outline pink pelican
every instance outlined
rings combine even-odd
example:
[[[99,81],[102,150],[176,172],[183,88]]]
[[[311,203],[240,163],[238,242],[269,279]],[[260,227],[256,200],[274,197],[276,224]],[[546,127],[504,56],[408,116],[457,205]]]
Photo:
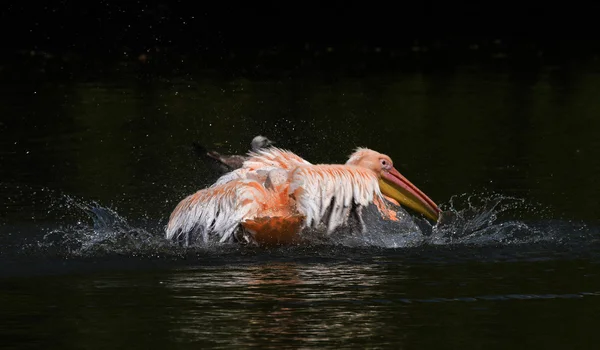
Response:
[[[389,204],[400,205],[410,208],[437,222],[441,211],[432,200],[396,170],[390,157],[366,148],[357,148],[345,164],[312,164],[291,152],[273,147],[251,152],[242,167],[220,177],[214,184],[183,199],[172,212],[166,230],[166,238],[183,242],[186,246],[195,237],[204,241],[235,242],[239,241],[264,245],[297,243],[305,230],[313,229],[330,235],[353,219],[358,220],[364,233],[365,227],[362,218],[362,209],[371,204],[375,204],[383,220],[399,220]]]

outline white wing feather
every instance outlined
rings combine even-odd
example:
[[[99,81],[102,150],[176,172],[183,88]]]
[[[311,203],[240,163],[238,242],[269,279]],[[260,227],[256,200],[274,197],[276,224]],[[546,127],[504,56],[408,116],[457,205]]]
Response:
[[[243,168],[254,170],[266,167],[280,168],[286,170],[292,170],[299,166],[312,164],[292,152],[277,148],[272,147],[267,149],[262,149],[258,151],[249,153],[249,159],[244,162]]]
[[[189,244],[190,234],[197,234],[204,242],[208,242],[211,237],[215,237],[221,242],[232,241],[234,233],[242,221],[249,218],[254,218],[260,207],[260,203],[264,201],[265,192],[261,185],[252,184],[253,180],[239,180],[201,190],[181,201],[171,215],[166,232],[166,239],[184,239]]]
[[[242,167],[222,175],[211,187],[222,185],[235,180],[248,179],[252,179],[259,182],[264,182],[269,171],[276,169],[292,170],[297,167],[303,165],[312,165],[309,162],[289,151],[273,147],[266,149],[262,149],[255,152],[249,152],[249,158],[244,163]]]
[[[378,179],[375,173],[368,169],[349,165],[317,165],[299,167],[292,173],[292,182],[288,192],[295,197],[298,211],[306,216],[306,227],[316,228],[326,224],[328,234],[347,222],[350,211],[354,207],[364,207],[373,202],[375,198],[382,198],[378,183]]]

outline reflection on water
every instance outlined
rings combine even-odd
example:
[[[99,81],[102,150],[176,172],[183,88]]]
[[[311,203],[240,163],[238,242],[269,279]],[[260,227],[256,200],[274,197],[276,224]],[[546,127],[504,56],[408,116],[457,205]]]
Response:
[[[331,253],[338,259],[332,262],[290,261],[260,261],[263,257],[255,256],[244,263],[236,262],[233,256],[214,266],[209,256],[186,268],[168,269],[148,266],[137,271],[89,272],[58,276],[4,279],[0,295],[4,303],[0,321],[3,344],[8,346],[85,347],[164,347],[193,348],[202,347],[237,348],[244,347],[337,349],[341,347],[415,347],[437,350],[441,343],[453,348],[468,344],[473,347],[510,347],[514,339],[525,337],[527,341],[551,349],[563,349],[565,341],[575,348],[591,346],[593,340],[590,336],[597,325],[596,311],[600,300],[600,282],[595,264],[575,259],[562,261],[496,262],[458,263],[443,259],[437,263],[419,264],[418,259],[404,259],[401,254],[371,251],[369,261],[341,260],[339,251]]]
[[[372,300],[383,298],[383,291],[378,288],[382,278],[376,265],[324,265],[319,264],[299,265],[295,263],[269,263],[259,265],[236,267],[228,269],[202,269],[179,272],[163,282],[173,298],[177,299],[180,312],[172,316],[171,325],[172,331],[180,342],[189,342],[213,340],[232,346],[262,345],[281,346],[290,341],[316,346],[320,343],[329,344],[347,340],[358,341],[362,338],[373,337],[384,325],[384,320],[376,315],[382,305],[370,305]],[[347,301],[361,306],[350,309],[346,305]],[[315,318],[316,313],[321,317]]]
[[[453,336],[446,333],[443,337],[457,343],[471,339],[476,343],[485,340],[473,338],[478,329],[486,328],[485,323],[478,323],[477,318],[496,323],[518,311],[518,305],[531,312],[540,312],[544,307],[541,301],[555,300],[554,307],[569,306],[558,300],[583,300],[586,304],[597,303],[599,291],[568,293],[575,290],[559,283],[551,287],[538,285],[541,280],[533,275],[522,280],[520,288],[511,283],[512,268],[508,267],[505,273],[485,277],[487,269],[466,274],[458,268],[434,270],[409,267],[382,257],[379,264],[318,264],[272,263],[224,268],[199,268],[181,271],[163,281],[170,296],[177,300],[178,313],[170,316],[170,330],[180,343],[201,343],[231,347],[257,345],[268,347],[289,346],[290,342],[301,346],[327,348],[336,348],[340,344],[405,346],[409,344],[431,345],[437,343],[430,336],[443,334],[435,328],[444,325]],[[589,281],[574,288],[598,288],[598,283]],[[513,290],[511,294],[484,295],[495,288],[497,292]],[[533,325],[532,331],[535,336],[540,325]],[[585,312],[578,318],[583,320],[591,314]],[[582,270],[590,271],[587,266],[581,265]]]
[[[298,266],[294,263],[271,263],[262,265],[234,268],[216,273],[208,269],[178,273],[164,283],[174,298],[182,299],[181,310],[173,319],[174,331],[182,341],[195,341],[210,338],[228,338],[232,345],[262,344],[278,342],[291,336],[297,341],[309,343],[313,341],[340,341],[351,339],[369,338],[385,325],[375,315],[381,306],[368,304],[373,300],[383,298],[383,292],[379,287],[382,278],[376,265],[325,265],[315,264]],[[345,305],[347,301],[364,306],[350,310]],[[317,312],[323,316],[317,319],[310,316]]]

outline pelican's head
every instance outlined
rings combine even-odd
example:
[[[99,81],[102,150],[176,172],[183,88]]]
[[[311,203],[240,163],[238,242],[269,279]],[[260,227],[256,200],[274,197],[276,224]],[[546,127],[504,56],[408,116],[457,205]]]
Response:
[[[259,149],[265,148],[270,146],[275,143],[274,142],[263,136],[259,135],[259,136],[254,137],[251,143],[251,147],[254,152],[261,150]]]
[[[436,204],[427,196],[394,168],[393,163],[390,157],[372,150],[364,148],[358,148],[350,157],[346,164],[364,167],[370,169],[379,175],[379,184],[382,194],[395,200],[399,203],[414,210],[423,214],[430,219],[437,221],[440,214],[440,210]]]

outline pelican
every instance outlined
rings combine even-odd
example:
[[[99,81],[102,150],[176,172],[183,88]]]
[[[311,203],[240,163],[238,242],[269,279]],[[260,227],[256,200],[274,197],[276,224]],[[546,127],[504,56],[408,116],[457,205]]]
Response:
[[[216,162],[221,172],[225,173],[242,167],[244,162],[248,157],[241,155],[223,155],[215,151],[210,151],[198,143],[194,143],[194,147],[197,154],[202,157],[206,157],[210,159],[210,161]],[[258,134],[251,142],[251,147],[250,151],[255,152],[271,146],[275,143],[266,137]]]
[[[432,200],[396,170],[390,157],[367,148],[357,148],[345,164],[312,164],[290,151],[273,147],[249,153],[249,157],[240,168],[221,176],[214,184],[187,197],[178,204],[172,213],[166,228],[166,238],[188,245],[196,238],[206,242],[213,240],[220,242],[242,242],[262,245],[297,243],[306,230],[322,231],[325,235],[332,235],[340,228],[349,224],[351,220],[360,224],[363,234],[366,229],[362,217],[363,208],[371,204],[375,205],[383,220],[399,221],[390,204],[405,206],[436,222],[440,215],[440,209]]]

